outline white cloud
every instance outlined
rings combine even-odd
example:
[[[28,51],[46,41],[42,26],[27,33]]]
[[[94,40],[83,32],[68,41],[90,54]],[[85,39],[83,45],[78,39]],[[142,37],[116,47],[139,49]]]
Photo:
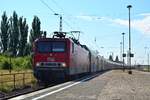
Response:
[[[141,19],[135,19],[131,20],[131,27],[134,28],[134,29],[139,31],[143,33],[144,34],[150,35],[150,14],[146,13],[148,14],[139,14],[143,16],[145,16]],[[128,27],[129,23],[128,24],[128,20],[118,19],[112,19],[110,20],[114,23]]]
[[[95,16],[83,15],[79,15],[81,16],[76,16],[76,18],[88,21],[98,20],[102,20],[104,18],[102,17]]]
[[[139,16],[150,16],[150,13],[141,13],[143,14],[139,14]]]
[[[134,20],[133,23],[133,27],[138,30],[142,32],[142,33],[149,34],[150,34],[150,16],[147,16],[142,19],[140,20]]]
[[[143,17],[141,18],[135,19],[131,19],[131,28],[135,29],[135,30],[139,31],[144,34],[149,35],[150,35],[150,13],[144,13],[137,15]],[[104,21],[115,24],[121,25],[127,27],[128,27],[129,21],[128,23],[128,19],[124,20],[125,19],[114,19],[107,17],[93,16],[83,15],[79,15],[81,16],[76,16],[76,18],[81,19],[87,21]]]
[[[109,20],[116,24],[119,24],[124,26],[128,26],[128,20],[118,19],[113,19]]]

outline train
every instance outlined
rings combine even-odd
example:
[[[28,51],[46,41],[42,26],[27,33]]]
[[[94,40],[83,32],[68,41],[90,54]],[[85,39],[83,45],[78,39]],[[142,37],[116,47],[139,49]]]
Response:
[[[39,38],[34,41],[33,46],[33,68],[34,76],[40,81],[46,83],[51,82],[57,80],[68,80],[73,77],[77,77],[76,76],[94,73],[105,70],[115,69],[117,68],[121,68],[122,64],[123,63],[120,63],[114,62],[104,58],[104,57],[99,55],[97,51],[90,50],[86,45],[82,45],[79,41],[73,38],[66,38],[63,34],[59,34],[57,33],[56,37],[48,38]]]

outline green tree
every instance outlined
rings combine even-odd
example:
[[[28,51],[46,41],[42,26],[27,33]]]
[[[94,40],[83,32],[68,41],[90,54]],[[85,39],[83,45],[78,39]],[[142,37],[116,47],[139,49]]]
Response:
[[[20,35],[19,40],[19,56],[24,56],[25,52],[25,50],[27,42],[28,30],[28,26],[26,22],[26,19],[23,20],[23,17],[20,17],[19,20],[18,24],[19,30],[19,37]]]
[[[115,62],[119,62],[119,59],[117,55],[115,61]]]
[[[32,28],[30,32],[30,38],[29,36],[30,44],[31,46],[35,39],[36,39],[42,36],[42,34],[40,30],[41,30],[41,25],[40,27],[41,24],[40,19],[36,16],[35,15],[32,23]]]
[[[0,54],[2,50],[2,44],[0,40]]]
[[[13,20],[12,15],[9,20],[9,31],[8,29],[9,33],[9,46],[8,44],[9,47],[8,52],[12,52],[13,50],[13,37],[12,39],[13,35]]]
[[[2,16],[1,24],[1,28],[0,29],[1,29],[1,33],[0,34],[2,47],[1,47],[3,54],[6,50],[7,52],[8,44],[9,36],[8,38],[9,34],[8,32],[9,26],[9,22],[5,11]]]
[[[12,42],[12,55],[15,56],[17,55],[18,48],[19,42],[19,34],[18,21],[18,16],[16,12],[14,10],[13,14],[12,21],[11,25],[12,23],[11,32],[12,32],[10,36],[10,40],[12,40],[9,42]]]
[[[28,55],[31,54],[31,49],[32,49],[30,44],[28,42],[25,47],[25,50],[24,55]]]
[[[110,62],[111,61],[113,61],[113,58],[111,54],[109,57]]]

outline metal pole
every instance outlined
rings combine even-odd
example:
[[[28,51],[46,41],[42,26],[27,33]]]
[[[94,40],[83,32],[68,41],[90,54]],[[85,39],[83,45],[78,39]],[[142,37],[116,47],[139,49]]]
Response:
[[[62,16],[60,14],[60,25],[59,32],[62,32]]]
[[[131,36],[130,23],[130,8],[133,6],[129,5],[127,7],[129,10],[129,63],[130,69],[129,74],[132,74],[131,67]]]
[[[11,66],[12,68],[11,64],[12,66],[11,61],[11,55],[9,55],[9,63],[10,61],[9,66],[9,73],[11,73]]]
[[[149,64],[149,53],[147,54],[148,58],[148,73],[150,71]]]
[[[130,56],[131,52],[131,36],[130,31],[131,33],[130,26],[130,6],[129,9],[129,54]],[[131,57],[129,56],[129,58],[130,70],[131,68]]]
[[[125,70],[124,61],[124,55],[123,57],[124,53],[124,37],[125,33],[122,33],[123,37],[123,56],[122,54],[123,58],[123,72]]]
[[[122,42],[120,42],[120,62],[122,59]]]
[[[59,27],[59,32],[62,32],[62,15],[58,14],[59,13],[55,13],[53,14],[59,16],[60,20]]]

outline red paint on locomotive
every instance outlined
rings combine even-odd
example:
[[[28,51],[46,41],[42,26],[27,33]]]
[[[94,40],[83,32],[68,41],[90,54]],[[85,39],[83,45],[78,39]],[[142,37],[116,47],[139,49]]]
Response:
[[[89,51],[85,49],[82,45],[74,43],[70,38],[40,38],[35,41],[33,51],[34,51],[33,62],[33,67],[35,76],[36,78],[41,80],[45,78],[46,76],[48,79],[47,75],[51,78],[56,77],[54,76],[60,77],[64,75],[63,79],[64,78],[68,76],[85,73],[89,72]],[[51,76],[51,73],[55,73],[53,74]],[[46,73],[48,74],[45,74]]]

